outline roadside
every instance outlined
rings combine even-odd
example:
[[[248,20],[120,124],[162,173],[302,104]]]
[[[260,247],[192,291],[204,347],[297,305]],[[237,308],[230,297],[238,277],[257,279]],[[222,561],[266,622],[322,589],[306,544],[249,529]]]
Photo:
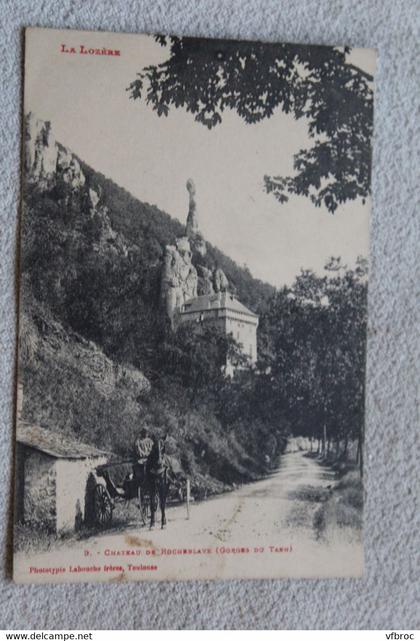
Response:
[[[88,544],[113,547],[131,533],[140,532],[153,541],[153,545],[174,544],[178,541],[191,544],[209,545],[250,541],[257,542],[294,541],[303,544],[310,542],[324,544],[336,539],[359,541],[362,515],[362,501],[361,484],[352,471],[338,481],[336,470],[322,464],[306,452],[298,451],[281,456],[279,468],[269,476],[259,481],[243,485],[234,490],[191,505],[191,518],[187,521],[185,503],[167,509],[168,524],[165,530],[149,530],[148,526],[141,526],[139,512],[135,502],[116,505],[111,526],[105,530],[82,531],[70,537],[60,538],[42,537],[36,542],[32,533],[29,539],[31,543],[29,548],[24,544],[19,547],[20,551],[27,554],[66,547],[79,547]]]

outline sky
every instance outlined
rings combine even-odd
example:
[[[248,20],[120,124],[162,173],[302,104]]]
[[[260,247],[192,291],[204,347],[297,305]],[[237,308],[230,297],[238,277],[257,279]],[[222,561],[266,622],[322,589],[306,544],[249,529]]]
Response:
[[[345,203],[333,216],[324,208],[316,208],[305,197],[292,197],[283,205],[264,191],[263,175],[289,175],[292,171],[294,154],[311,144],[304,119],[297,121],[277,109],[272,117],[254,125],[245,124],[235,112],[225,112],[222,124],[210,131],[182,109],[172,109],[167,118],[160,117],[141,101],[130,100],[126,88],[144,66],[165,60],[166,52],[151,37],[126,34],[30,29],[26,36],[25,75],[25,112],[33,111],[38,118],[51,121],[54,137],[96,170],[111,178],[141,200],[157,206],[182,222],[186,221],[188,207],[187,178],[195,181],[199,225],[203,236],[241,265],[246,264],[254,276],[277,286],[291,283],[302,268],[321,272],[329,256],[339,256],[351,267],[359,254],[367,257],[370,201]],[[79,50],[80,46],[120,49],[121,56],[94,56],[60,52],[63,46]],[[374,69],[374,56],[371,50],[353,50],[352,61],[371,73]]]

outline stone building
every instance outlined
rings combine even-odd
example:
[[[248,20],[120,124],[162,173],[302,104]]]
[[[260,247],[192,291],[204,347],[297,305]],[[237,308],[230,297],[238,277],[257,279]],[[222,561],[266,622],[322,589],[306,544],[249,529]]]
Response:
[[[225,291],[212,294],[199,296],[185,302],[182,307],[178,319],[178,323],[193,322],[212,323],[227,335],[231,335],[241,346],[243,354],[247,356],[251,365],[257,361],[257,338],[258,316],[248,309],[231,293]],[[227,373],[232,374],[234,367],[228,363],[226,369]]]
[[[109,457],[107,453],[90,446],[64,437],[58,432],[53,432],[35,425],[19,421],[17,429],[15,521],[41,526],[52,532],[61,533],[75,530],[92,516],[87,513],[92,502],[87,488],[97,466],[105,463]]]

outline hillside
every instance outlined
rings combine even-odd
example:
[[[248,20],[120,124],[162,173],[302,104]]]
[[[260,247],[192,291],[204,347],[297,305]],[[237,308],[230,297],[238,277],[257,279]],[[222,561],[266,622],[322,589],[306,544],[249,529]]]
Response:
[[[181,467],[181,473],[190,475],[196,494],[220,491],[237,483],[257,478],[272,466],[284,443],[279,424],[274,428],[258,417],[252,421],[252,394],[241,401],[242,390],[221,375],[220,354],[228,347],[210,333],[199,332],[193,337],[172,332],[162,311],[160,283],[165,246],[184,233],[183,225],[154,206],[139,201],[111,180],[96,172],[55,140],[50,125],[30,115],[26,119],[25,180],[23,195],[21,273],[21,319],[19,377],[24,386],[24,418],[71,435],[124,456],[130,455],[135,437],[144,425],[159,434],[169,433],[169,448]],[[222,269],[241,300],[256,312],[265,306],[274,288],[259,281],[216,248],[208,244],[205,265]],[[226,398],[233,394],[240,408],[245,402],[250,408],[246,419],[236,411],[227,412]]]
[[[185,227],[177,220],[153,205],[139,201],[126,190],[80,161],[80,163],[88,182],[98,188],[108,209],[108,214],[113,228],[144,251],[148,261],[152,264],[162,259],[162,252],[164,246],[173,242],[174,238],[181,236],[185,233]],[[208,268],[220,267],[234,287],[240,300],[257,313],[275,291],[273,286],[253,277],[249,270],[239,265],[219,249],[207,241],[207,254],[203,262]]]
[[[84,442],[92,443],[110,452],[126,458],[132,456],[132,447],[141,427],[145,426],[158,433],[169,433],[168,452],[178,463],[180,475],[190,475],[196,496],[220,491],[243,480],[253,480],[262,474],[263,468],[240,444],[233,433],[229,435],[224,434],[218,421],[198,408],[190,412],[187,425],[185,417],[173,401],[172,390],[154,390],[142,372],[131,366],[118,364],[107,357],[94,343],[71,331],[65,329],[38,303],[34,301],[29,317],[25,311],[21,315],[20,352],[20,378],[24,388],[23,416],[25,420],[56,430]]]

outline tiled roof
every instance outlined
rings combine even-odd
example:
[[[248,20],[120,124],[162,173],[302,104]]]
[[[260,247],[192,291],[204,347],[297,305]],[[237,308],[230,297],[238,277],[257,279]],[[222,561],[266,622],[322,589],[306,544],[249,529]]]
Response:
[[[181,313],[198,312],[214,309],[226,309],[248,315],[257,318],[259,317],[251,311],[230,293],[224,292],[219,294],[209,294],[196,297],[185,302]]]
[[[94,457],[100,457],[109,456],[109,453],[100,450],[94,447],[63,436],[60,432],[53,432],[42,427],[24,422],[19,422],[16,433],[16,440],[20,443],[38,450],[57,458],[74,459],[84,459]]]

